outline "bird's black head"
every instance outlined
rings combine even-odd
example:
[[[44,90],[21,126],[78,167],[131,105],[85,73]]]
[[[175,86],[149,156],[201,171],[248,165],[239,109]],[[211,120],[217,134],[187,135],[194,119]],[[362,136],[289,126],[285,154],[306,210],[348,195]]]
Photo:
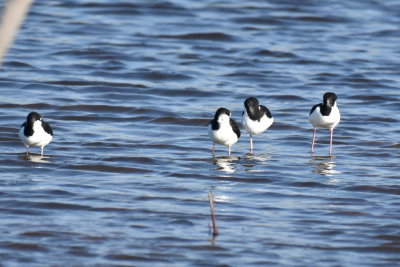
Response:
[[[261,118],[262,114],[260,110],[259,101],[254,97],[250,97],[245,100],[244,105],[248,116],[253,120],[258,120]]]
[[[334,106],[337,99],[337,98],[336,94],[331,92],[326,92],[328,93],[325,93],[323,97],[323,101],[324,105],[326,105],[330,107],[333,107]]]
[[[30,112],[27,117],[27,122],[32,124],[36,121],[38,120],[42,120],[42,118],[40,114],[36,112]]]
[[[229,116],[231,115],[231,112],[227,109],[222,107],[218,109],[215,114],[214,119],[217,120],[218,120],[219,116],[223,114],[225,114]]]
[[[248,110],[252,108],[257,108],[257,109],[259,108],[259,104],[258,100],[254,97],[250,97],[248,98],[244,101],[244,105],[247,111]]]

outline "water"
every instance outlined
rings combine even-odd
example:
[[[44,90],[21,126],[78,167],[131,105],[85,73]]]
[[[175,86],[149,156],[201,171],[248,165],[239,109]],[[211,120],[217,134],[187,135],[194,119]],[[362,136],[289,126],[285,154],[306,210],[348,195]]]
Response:
[[[398,115],[400,71],[400,1],[216,1],[68,1],[36,1],[0,71],[0,139],[2,150],[0,158],[0,266],[79,266],[237,266],[260,265],[287,266],[396,266],[400,260],[399,119]],[[234,120],[240,120],[244,99],[254,95],[271,110],[276,121],[268,131],[254,138],[255,152],[249,155],[249,135],[242,130],[242,136],[232,150],[232,158],[228,160],[226,147],[217,146],[216,158],[212,160],[206,125],[218,107],[230,108]],[[307,117],[312,105],[319,103],[327,90],[337,93],[342,120],[334,132],[333,158],[329,158],[329,132],[318,130],[314,158],[309,153],[313,133]],[[45,148],[45,158],[39,158],[40,149],[32,147],[30,157],[24,156],[25,149],[17,137],[18,128],[31,110],[37,111],[52,125],[55,135],[52,143]],[[209,232],[210,211],[207,194],[211,190],[214,195],[219,235],[213,240]]]

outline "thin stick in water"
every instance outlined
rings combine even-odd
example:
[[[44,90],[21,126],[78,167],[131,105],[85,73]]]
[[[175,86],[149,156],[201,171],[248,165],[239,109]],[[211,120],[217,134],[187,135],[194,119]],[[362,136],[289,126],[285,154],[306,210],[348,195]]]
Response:
[[[213,201],[213,195],[211,191],[209,193],[209,197],[211,212],[213,227],[213,236],[217,236],[218,234],[218,229],[216,224],[215,213]]]
[[[31,4],[32,4],[33,0],[9,0],[4,3],[4,8],[0,23],[0,68],[2,63],[3,58],[11,45],[18,30],[28,11]]]

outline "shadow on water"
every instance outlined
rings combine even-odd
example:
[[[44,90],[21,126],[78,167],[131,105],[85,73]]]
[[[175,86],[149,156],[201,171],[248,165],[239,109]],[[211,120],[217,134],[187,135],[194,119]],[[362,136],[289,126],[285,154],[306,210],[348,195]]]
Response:
[[[340,173],[339,171],[335,170],[336,164],[335,160],[334,162],[334,157],[328,156],[312,156],[312,158],[310,161],[312,169],[312,172],[315,173],[325,176],[332,176]]]

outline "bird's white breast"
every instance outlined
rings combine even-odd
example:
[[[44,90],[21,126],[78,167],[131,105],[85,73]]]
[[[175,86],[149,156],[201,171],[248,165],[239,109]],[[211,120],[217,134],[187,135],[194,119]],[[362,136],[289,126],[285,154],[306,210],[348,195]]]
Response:
[[[227,146],[231,146],[237,142],[238,141],[238,137],[237,136],[232,129],[232,128],[229,122],[229,118],[230,117],[226,116],[227,118],[222,119],[220,118],[219,120],[220,124],[220,128],[217,130],[213,130],[212,128],[212,124],[209,124],[208,131],[208,133],[213,142],[222,145]],[[224,116],[226,115],[223,115],[220,117]]]
[[[323,116],[321,113],[319,105],[309,116],[309,120],[315,129],[316,128],[321,128],[332,129],[337,126],[337,125],[340,121],[340,112],[336,104],[332,107],[331,113],[327,116]]]
[[[50,143],[52,139],[52,135],[49,134],[43,129],[41,121],[35,121],[33,125],[33,135],[28,137],[24,135],[24,127],[21,127],[19,131],[19,136],[22,142],[26,145],[32,146],[35,147],[41,147],[45,146]]]
[[[251,134],[254,135],[259,134],[263,132],[269,128],[272,124],[273,122],[273,118],[269,118],[269,117],[265,115],[261,117],[260,121],[256,120],[252,120],[245,111],[242,117],[242,124],[245,129]]]

